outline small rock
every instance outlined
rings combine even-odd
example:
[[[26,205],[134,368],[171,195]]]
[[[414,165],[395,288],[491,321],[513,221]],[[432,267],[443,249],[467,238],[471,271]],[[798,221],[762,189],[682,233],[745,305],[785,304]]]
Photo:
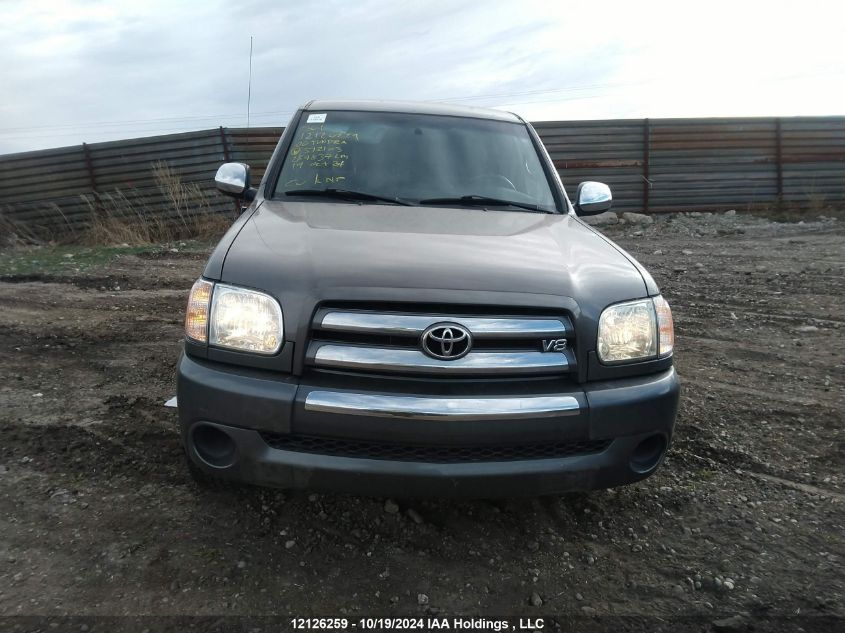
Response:
[[[747,626],[747,622],[746,617],[742,614],[736,614],[736,615],[714,621],[713,624],[714,630],[721,631],[735,631],[745,629]]]
[[[583,601],[584,598],[582,594],[580,593],[576,593],[575,596],[576,600],[579,601]]]
[[[287,549],[292,549],[295,545],[296,544],[295,540],[288,540],[287,542],[286,540],[285,547]]]
[[[683,255],[689,256],[693,254],[693,251],[688,249],[684,249],[681,251]]]
[[[736,214],[736,210],[732,209],[724,212],[724,215],[727,216],[735,216]]]
[[[388,498],[384,505],[384,511],[389,514],[396,514],[399,512],[399,508],[398,504],[394,501]]]
[[[735,586],[734,582],[730,579],[726,579],[723,583],[723,587],[728,590],[732,590],[736,587]]]
[[[414,523],[418,524],[422,524],[424,521],[421,515],[413,508],[408,508],[407,513],[408,517],[411,518]]]
[[[529,550],[530,551],[535,552],[539,550],[539,543],[536,541],[530,541],[527,546]]]
[[[538,607],[542,606],[543,602],[542,598],[540,596],[537,592],[533,592],[530,597],[529,602],[531,606]]]
[[[50,495],[50,500],[67,505],[77,501],[69,491],[64,489],[61,489]]]
[[[429,596],[423,593],[419,593],[417,596],[417,601],[419,605],[425,605],[429,604]]]
[[[605,212],[591,216],[584,216],[580,218],[583,222],[592,226],[610,225],[619,224],[619,217],[614,211],[607,211]]]
[[[631,212],[623,212],[622,215],[626,222],[633,224],[651,225],[654,221],[653,217],[649,215]]]
[[[805,333],[816,332],[820,329],[818,327],[811,325],[802,325],[804,326],[799,326],[795,328],[795,332]],[[39,393],[35,395],[40,395]]]
[[[595,608],[588,606],[582,606],[581,608],[581,612],[585,615],[590,616],[595,615],[597,612]]]
[[[244,569],[246,566],[246,562],[244,561],[239,561],[237,564],[237,568],[240,569]]]

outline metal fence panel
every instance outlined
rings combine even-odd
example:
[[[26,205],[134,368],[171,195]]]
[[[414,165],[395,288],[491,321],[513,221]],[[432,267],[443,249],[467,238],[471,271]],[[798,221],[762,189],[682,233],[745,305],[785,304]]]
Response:
[[[578,183],[587,180],[597,180],[607,183],[613,191],[615,210],[638,210],[641,206],[643,188],[644,130],[642,121],[632,120],[609,120],[604,121],[552,122],[536,123],[534,126],[547,149],[570,196],[574,197]]]
[[[614,209],[652,212],[753,206],[782,202],[804,207],[845,202],[845,117],[670,119],[535,122],[535,126],[571,197],[579,182],[586,180],[606,181],[614,192]],[[266,128],[224,128],[90,144],[0,156],[0,215],[44,234],[71,234],[84,230],[96,204],[116,204],[123,195],[137,202],[144,212],[170,217],[176,211],[157,181],[155,166],[164,164],[185,183],[195,185],[203,193],[212,212],[232,212],[232,202],[213,188],[213,175],[221,162],[234,161],[250,163],[254,185],[260,181],[284,127]]]

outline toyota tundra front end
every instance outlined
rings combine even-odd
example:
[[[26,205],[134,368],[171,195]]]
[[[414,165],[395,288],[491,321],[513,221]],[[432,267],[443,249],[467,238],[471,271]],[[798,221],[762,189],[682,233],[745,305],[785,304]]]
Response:
[[[576,217],[609,209],[610,189],[596,182],[582,183],[572,204],[534,129],[517,116],[504,112],[426,104],[322,101],[301,107],[285,130],[258,188],[251,189],[247,165],[224,164],[216,178],[220,190],[251,202],[219,244],[190,293],[184,347],[178,366],[178,409],[190,471],[201,480],[226,479],[285,488],[327,489],[369,494],[479,497],[537,495],[611,487],[641,480],[656,471],[670,446],[680,387],[673,366],[672,312],[650,275],[631,256]]]

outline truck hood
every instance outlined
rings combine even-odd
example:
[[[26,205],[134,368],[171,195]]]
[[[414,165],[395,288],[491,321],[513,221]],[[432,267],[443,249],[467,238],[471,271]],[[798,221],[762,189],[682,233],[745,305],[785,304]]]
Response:
[[[572,216],[478,209],[334,203],[264,201],[239,232],[226,255],[222,271],[222,281],[268,291],[281,301],[289,337],[309,321],[316,303],[323,301],[373,301],[542,306],[578,306],[578,311],[590,313],[593,320],[607,304],[648,295],[643,275],[624,252]]]

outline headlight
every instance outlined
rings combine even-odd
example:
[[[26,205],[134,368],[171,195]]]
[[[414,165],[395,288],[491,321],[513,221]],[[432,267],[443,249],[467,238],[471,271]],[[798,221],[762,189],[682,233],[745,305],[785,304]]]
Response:
[[[281,309],[277,301],[265,293],[221,284],[216,284],[200,279],[192,287],[189,299],[185,325],[186,336],[193,340],[212,345],[262,354],[275,354],[281,347],[283,340],[283,322]]]
[[[659,295],[658,297],[634,301],[613,305],[603,311],[599,320],[597,348],[598,358],[605,363],[630,362],[668,356],[673,350],[674,338],[671,311],[667,302]]]
[[[283,339],[283,325],[281,308],[276,300],[264,293],[218,284],[214,288],[212,303],[209,333],[209,344],[263,354],[274,354],[280,349]]]

